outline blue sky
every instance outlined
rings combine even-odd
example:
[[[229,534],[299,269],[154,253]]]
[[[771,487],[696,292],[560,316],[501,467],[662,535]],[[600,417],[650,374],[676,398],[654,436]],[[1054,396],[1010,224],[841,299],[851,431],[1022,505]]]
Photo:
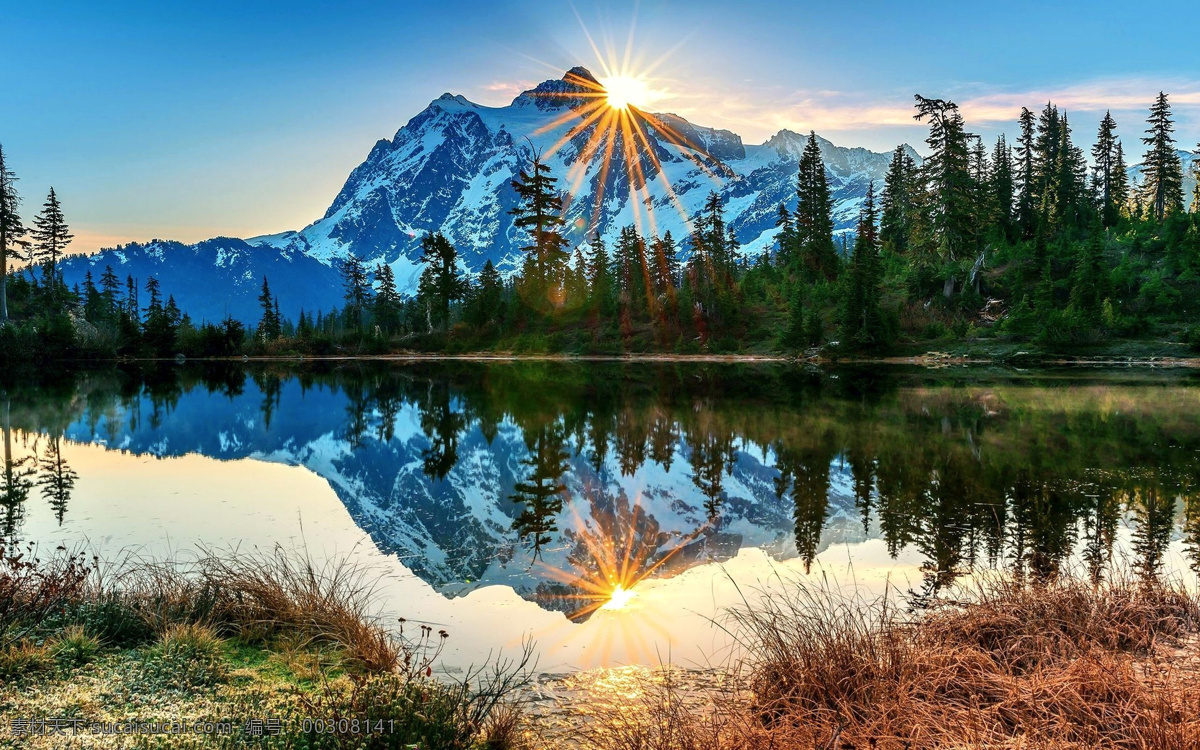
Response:
[[[1174,97],[1182,146],[1192,148],[1200,138],[1200,2],[923,2],[622,2],[353,2],[73,2],[0,0],[0,138],[31,215],[53,184],[78,235],[78,251],[154,236],[192,241],[216,235],[250,236],[300,227],[321,216],[348,174],[379,138],[388,137],[434,98],[448,90],[484,104],[503,105],[522,89],[580,64],[599,70],[585,27],[606,54],[606,38],[621,58],[633,27],[632,68],[641,72],[657,61],[649,80],[660,96],[651,109],[677,112],[701,124],[725,127],[759,143],[780,128],[814,129],[837,143],[883,150],[905,140],[919,147],[924,131],[910,120],[912,93],[953,98],[961,104],[971,130],[989,136],[1008,130],[1022,103],[1033,108],[1051,97],[1069,112],[1079,141],[1088,145],[1102,110],[1112,107],[1128,149],[1138,156],[1144,108],[1161,87]]]

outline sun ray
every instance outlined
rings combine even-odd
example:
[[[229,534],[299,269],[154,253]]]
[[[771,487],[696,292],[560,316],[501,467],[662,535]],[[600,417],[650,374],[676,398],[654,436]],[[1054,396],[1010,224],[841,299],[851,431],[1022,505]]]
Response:
[[[647,150],[659,174],[663,176],[662,182],[669,198],[675,206],[684,223],[688,231],[692,232],[691,218],[678,195],[671,184],[669,179],[666,179],[665,171],[661,163],[650,144],[648,138],[644,132],[639,128],[637,132]]]
[[[590,211],[582,206],[573,210],[581,230],[588,236],[599,227],[609,202],[610,180],[619,184],[621,173],[626,181],[631,220],[636,230],[648,241],[659,234],[660,220],[655,203],[655,193],[665,195],[688,232],[692,232],[692,219],[667,170],[665,162],[677,163],[684,158],[718,186],[734,175],[699,142],[680,133],[665,117],[648,113],[646,107],[667,93],[651,76],[670,58],[674,48],[650,60],[637,50],[637,8],[633,12],[621,51],[617,51],[619,37],[603,27],[598,35],[588,28],[572,2],[571,7],[602,74],[598,80],[573,69],[564,79],[571,84],[566,91],[540,92],[536,95],[569,100],[569,106],[532,132],[533,137],[555,132],[554,141],[544,156],[559,154],[569,141],[580,144],[574,160],[566,170],[564,212],[572,209],[573,197],[580,194],[589,178],[594,185]],[[668,147],[669,157],[660,157],[659,147]],[[566,125],[565,133],[556,133]]]

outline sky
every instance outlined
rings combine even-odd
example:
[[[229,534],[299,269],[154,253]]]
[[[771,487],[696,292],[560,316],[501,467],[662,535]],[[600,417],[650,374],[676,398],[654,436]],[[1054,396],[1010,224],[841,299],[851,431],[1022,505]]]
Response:
[[[1145,110],[1160,88],[1172,96],[1182,148],[1195,148],[1200,138],[1200,2],[836,2],[729,0],[610,2],[466,1],[225,2],[0,0],[0,140],[31,219],[53,185],[77,237],[73,249],[81,252],[152,237],[193,241],[215,236],[252,236],[300,228],[321,217],[347,177],[379,138],[388,138],[444,91],[487,105],[505,105],[521,91],[580,64],[600,74],[606,64],[644,77],[654,96],[646,108],[737,132],[749,143],[760,143],[780,129],[815,130],[837,144],[883,151],[907,141],[921,150],[925,129],[911,118],[913,93],[958,101],[971,131],[988,138],[1012,130],[1021,105],[1035,109],[1050,98],[1068,112],[1079,144],[1089,147],[1103,110],[1111,108],[1129,152],[1138,157]]]

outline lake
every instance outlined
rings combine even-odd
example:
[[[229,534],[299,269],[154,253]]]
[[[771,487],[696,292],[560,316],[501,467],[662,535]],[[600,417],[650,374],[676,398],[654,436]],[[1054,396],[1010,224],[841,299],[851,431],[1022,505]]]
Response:
[[[490,361],[346,361],[313,363],[276,362],[173,364],[93,371],[0,387],[4,458],[0,533],[48,546],[87,544],[104,555],[187,556],[198,549],[303,550],[319,559],[349,559],[371,568],[380,612],[395,627],[400,617],[450,631],[443,663],[450,672],[535,640],[542,670],[561,671],[628,664],[701,664],[728,655],[732,640],[722,627],[727,608],[806,579],[868,598],[887,593],[919,601],[991,570],[1046,579],[1065,569],[1097,579],[1114,573],[1172,576],[1193,584],[1200,555],[1200,377],[1190,371],[941,369],[818,370],[777,363]]]

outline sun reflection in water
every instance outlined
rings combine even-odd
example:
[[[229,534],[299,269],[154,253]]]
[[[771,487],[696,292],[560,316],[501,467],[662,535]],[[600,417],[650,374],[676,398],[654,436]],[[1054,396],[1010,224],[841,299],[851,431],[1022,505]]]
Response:
[[[608,610],[619,610],[624,609],[635,596],[635,592],[631,590],[625,589],[622,585],[618,584],[613,590],[608,601],[600,607],[601,609]]]
[[[569,621],[586,629],[587,647],[583,653],[588,666],[604,666],[641,661],[653,661],[673,643],[672,633],[661,624],[671,619],[654,596],[655,582],[647,579],[674,576],[707,557],[707,535],[714,530],[710,522],[704,522],[690,534],[665,533],[643,507],[640,493],[631,498],[620,492],[614,496],[593,485],[585,485],[573,504],[576,512],[565,533],[568,544],[564,556],[537,560],[533,569],[542,581],[536,598],[545,606],[565,613]],[[546,640],[550,650],[573,636],[554,628],[533,637]]]

